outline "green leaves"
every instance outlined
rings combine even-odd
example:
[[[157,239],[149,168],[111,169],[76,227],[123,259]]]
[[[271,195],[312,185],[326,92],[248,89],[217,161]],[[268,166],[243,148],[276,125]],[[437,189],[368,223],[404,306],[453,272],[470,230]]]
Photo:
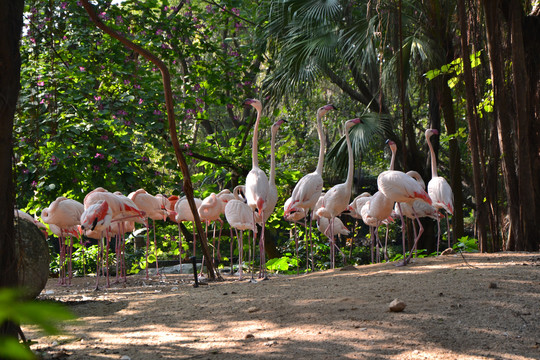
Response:
[[[59,324],[63,321],[74,319],[74,315],[58,304],[53,303],[30,301],[20,301],[18,291],[11,289],[4,288],[0,290],[0,323],[7,321],[11,321],[17,324],[33,324],[37,325],[49,334],[56,334],[60,333]],[[12,359],[34,359],[34,354],[26,347],[15,339],[0,337],[0,357]]]

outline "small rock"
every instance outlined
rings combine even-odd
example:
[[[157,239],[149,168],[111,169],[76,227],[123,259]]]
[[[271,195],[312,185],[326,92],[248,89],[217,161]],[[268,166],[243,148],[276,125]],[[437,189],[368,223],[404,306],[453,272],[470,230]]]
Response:
[[[389,310],[392,312],[402,312],[405,308],[406,307],[406,303],[398,299],[394,299],[389,305]]]
[[[178,290],[178,287],[173,287],[172,286],[171,291],[175,291]]]
[[[246,334],[245,337],[245,339],[249,339],[254,338],[254,335],[252,334]]]
[[[131,360],[131,358],[129,356],[125,355],[124,355],[119,359],[122,360]]]
[[[441,255],[442,256],[448,255],[452,255],[456,253],[455,252],[452,248],[448,248],[442,252]]]
[[[498,284],[494,282],[490,282],[489,287],[491,289],[495,289],[499,286],[496,285]]]
[[[251,307],[247,309],[248,314],[249,313],[253,313],[256,312],[260,310],[260,308],[256,307]]]
[[[269,341],[265,343],[264,342],[264,346],[266,346],[270,347],[277,344],[277,341],[276,341],[272,340],[274,341]]]

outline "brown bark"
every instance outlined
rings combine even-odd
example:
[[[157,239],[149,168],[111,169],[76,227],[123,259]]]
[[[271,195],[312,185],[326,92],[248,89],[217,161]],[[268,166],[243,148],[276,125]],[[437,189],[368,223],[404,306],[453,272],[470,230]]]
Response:
[[[523,14],[520,1],[511,0],[509,6],[512,69],[513,79],[514,101],[516,113],[515,119],[517,139],[518,178],[519,206],[521,225],[521,236],[518,243],[518,249],[532,251],[537,250],[538,231],[536,222],[538,218],[536,211],[530,151],[531,115],[528,92],[530,88],[529,79],[526,67],[522,28]]]
[[[516,250],[520,236],[519,199],[518,186],[514,161],[514,149],[513,145],[516,140],[512,137],[513,132],[511,120],[511,110],[509,106],[508,97],[511,92],[506,86],[505,80],[502,41],[502,34],[498,18],[498,10],[500,1],[489,1],[483,0],[482,5],[484,10],[486,22],[486,32],[488,52],[490,62],[491,76],[494,95],[494,106],[496,117],[499,144],[502,156],[502,169],[503,173],[505,190],[507,197],[507,209],[510,227],[510,231],[506,247],[507,250]]]
[[[124,45],[140,54],[159,68],[162,74],[165,100],[168,118],[169,130],[173,146],[177,160],[182,172],[184,181],[183,188],[194,217],[198,236],[204,255],[206,259],[211,259],[206,237],[205,237],[197,208],[194,201],[193,190],[188,166],[182,152],[178,141],[174,111],[171,85],[170,82],[170,75],[167,67],[164,62],[148,51],[135,44],[106,26],[98,17],[93,8],[87,0],[82,0],[83,5],[92,20],[96,26],[112,37],[118,40]],[[207,261],[207,266],[209,278],[216,279],[216,274],[213,265],[210,261]]]
[[[481,169],[481,165],[478,145],[480,141],[478,123],[478,115],[476,111],[476,97],[474,89],[474,84],[470,60],[469,46],[467,36],[468,33],[466,15],[465,0],[458,0],[458,10],[459,26],[461,34],[461,47],[465,85],[467,110],[466,115],[469,127],[469,139],[472,162],[473,178],[473,182],[476,204],[476,224],[478,231],[478,235],[479,247],[481,252],[486,252],[488,243],[486,225],[487,227],[487,213],[486,204],[484,201],[485,193],[481,178],[483,174]]]
[[[13,137],[12,133],[15,110],[20,89],[20,71],[21,61],[19,47],[20,37],[21,37],[24,1],[0,1],[0,175],[0,288],[18,287],[18,279],[17,260],[15,254],[15,244],[13,215],[14,203],[13,166],[12,162],[13,154],[12,147]],[[19,326],[9,321],[0,324],[0,336],[18,337]]]

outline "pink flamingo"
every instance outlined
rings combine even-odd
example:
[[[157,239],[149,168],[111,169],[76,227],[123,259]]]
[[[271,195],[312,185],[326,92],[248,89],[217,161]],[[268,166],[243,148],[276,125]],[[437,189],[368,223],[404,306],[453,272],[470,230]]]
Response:
[[[296,223],[300,220],[305,218],[305,211],[303,208],[295,209],[284,216],[285,220],[294,223],[294,232],[295,250],[295,254],[297,261],[297,274],[299,274],[299,251],[298,236],[296,227]],[[285,211],[288,208],[293,198],[289,198],[285,202],[284,207]],[[308,264],[309,267],[309,261]],[[307,246],[306,249],[307,251]],[[308,255],[309,257],[309,252]]]
[[[395,214],[404,216],[412,220],[413,230],[415,239],[417,233],[416,228],[414,222],[415,217],[414,216],[415,212],[419,218],[426,217],[438,220],[442,215],[431,205],[422,200],[415,200],[412,205],[405,203],[401,203],[398,208],[397,202],[394,209]],[[406,173],[413,178],[425,189],[425,184],[422,178],[418,172],[414,171],[410,171]]]
[[[345,183],[339,184],[334,186],[325,193],[322,203],[322,207],[317,211],[317,215],[321,217],[325,217],[330,220],[331,264],[333,270],[335,267],[334,238],[333,219],[347,209],[350,200],[352,189],[354,164],[351,144],[349,136],[349,129],[355,125],[361,123],[361,119],[357,118],[345,122],[345,131],[348,154],[348,175]]]
[[[419,199],[431,204],[431,200],[428,194],[414,178],[400,171],[392,170],[388,170],[379,174],[377,181],[379,191],[385,195],[389,200],[393,202],[413,204],[415,200]],[[416,248],[418,240],[423,232],[423,227],[417,215],[414,214],[415,218],[419,225],[419,234],[415,237],[413,247],[410,252],[408,257],[406,257],[405,250],[405,224],[402,216],[401,215],[402,227],[403,259],[402,265],[406,265],[409,261]]]
[[[147,227],[146,261],[146,278],[149,278],[148,260],[149,246],[149,223],[148,219],[152,219],[153,221],[154,244],[155,248],[156,268],[156,275],[160,276],[159,270],[156,235],[155,226],[155,220],[161,220],[165,221],[167,217],[167,212],[162,194],[160,198],[147,193],[147,191],[143,189],[139,189],[128,195],[128,198],[132,200],[138,208],[146,214],[145,223]]]
[[[190,221],[193,223],[193,250],[192,255],[196,257],[196,228],[194,223],[195,219],[188,202],[185,196],[176,201],[174,208],[175,220],[178,224],[179,230],[179,243],[180,257],[181,257],[182,247],[182,241],[180,225],[181,222]],[[194,198],[194,201],[197,208],[199,208],[202,202],[201,198]],[[180,272],[182,272],[181,258],[180,259]]]
[[[224,210],[226,219],[232,229],[233,227],[237,234],[239,259],[238,268],[239,280],[243,280],[243,234],[244,230],[256,230],[256,226],[253,214],[253,209],[245,202],[241,200],[238,194],[242,186],[235,187],[234,193],[237,197],[236,199],[230,200],[227,203]],[[252,266],[251,276],[251,280],[254,281],[253,276],[253,268]],[[231,264],[231,275],[233,272],[233,268]],[[232,258],[232,246],[231,248],[231,260]],[[231,237],[231,243],[232,241],[232,235]]]
[[[453,193],[451,188],[445,178],[438,176],[437,171],[437,166],[435,153],[432,145],[430,139],[432,135],[437,135],[440,133],[435,129],[426,129],[425,136],[430,150],[431,162],[431,173],[432,177],[428,184],[428,193],[433,202],[433,206],[437,209],[444,209],[447,222],[448,242],[448,247],[450,247],[450,227],[448,214],[449,212],[452,216],[454,211],[453,200]],[[438,233],[437,242],[437,253],[439,252],[440,234],[440,220],[437,216]]]
[[[69,199],[65,197],[59,197],[51,203],[49,207],[44,209],[41,214],[41,217],[44,222],[58,226],[60,229],[59,243],[60,247],[60,269],[59,284],[66,285],[65,265],[66,255],[66,247],[65,238],[66,232],[75,228],[80,224],[80,217],[84,210],[84,205],[75,200]],[[71,259],[73,246],[72,235],[69,246],[67,250],[68,264],[67,286],[71,284],[72,272],[72,263]]]
[[[303,209],[304,213],[312,217],[314,212],[309,210],[313,210],[323,190],[323,180],[322,176],[324,163],[325,149],[325,144],[326,140],[323,129],[322,118],[329,110],[337,110],[333,105],[329,104],[319,108],[317,111],[317,130],[320,144],[318,161],[317,166],[315,171],[306,175],[300,179],[293,190],[290,203],[285,210],[285,218],[291,213]],[[312,246],[311,242],[312,234],[312,218],[308,219],[304,216],[304,225],[307,230],[307,221],[309,221],[309,231],[306,232],[306,252],[307,248],[308,237],[310,242],[310,253]],[[312,263],[313,266],[313,258]]]
[[[266,216],[265,211],[268,205],[268,197],[270,190],[270,186],[268,178],[264,171],[259,168],[258,155],[258,132],[262,109],[262,105],[260,101],[255,99],[246,99],[244,105],[252,105],[257,110],[257,116],[254,128],[254,132],[252,140],[252,168],[246,177],[245,192],[245,196],[248,204],[254,212],[257,211],[260,221],[259,223],[262,228],[259,242],[261,270],[259,277],[264,279],[268,279],[266,272],[265,249],[265,237],[264,233]],[[255,218],[254,220],[254,234],[257,232]]]
[[[205,222],[206,226],[206,232],[208,232],[208,227],[210,222],[214,222],[213,233],[213,237],[212,244],[213,250],[212,257],[215,258],[215,235],[216,229],[215,222],[219,222],[221,226],[220,227],[218,238],[218,246],[217,251],[218,261],[220,261],[221,256],[219,250],[222,230],[223,228],[223,221],[221,218],[221,214],[223,213],[224,207],[222,199],[219,198],[217,194],[212,193],[202,201],[201,204],[198,208],[198,212],[201,220]]]
[[[132,200],[118,192],[113,194],[100,187],[95,189],[86,195],[84,201],[85,210],[89,210],[92,205],[99,203],[101,207],[93,207],[93,211],[89,211],[86,216],[91,218],[94,221],[103,221],[105,213],[94,210],[104,207],[99,201],[106,201],[108,210],[111,212],[112,222],[122,222],[128,220],[144,223],[146,222],[146,213],[140,210]],[[109,276],[109,262],[108,253],[110,241],[110,223],[107,228],[102,229],[102,234],[104,233],[106,237],[106,261],[107,287],[110,287]],[[81,222],[81,230],[88,230],[88,227],[85,228]],[[96,285],[96,291],[99,287],[99,276]],[[123,254],[117,254],[117,258],[123,257]],[[103,249],[100,239],[100,249]],[[98,266],[99,269],[99,261]]]

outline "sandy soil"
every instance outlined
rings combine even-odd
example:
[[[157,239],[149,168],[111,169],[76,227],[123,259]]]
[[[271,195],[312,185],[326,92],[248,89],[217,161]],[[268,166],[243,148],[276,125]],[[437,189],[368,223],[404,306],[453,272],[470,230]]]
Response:
[[[23,327],[27,337],[37,342],[31,347],[44,358],[89,359],[373,359],[540,359],[540,255],[528,253],[500,253],[496,254],[465,254],[465,259],[460,255],[420,259],[405,267],[383,264],[347,268],[296,276],[273,275],[269,281],[254,283],[236,281],[231,278],[194,288],[190,275],[169,275],[160,279],[145,280],[144,276],[131,276],[127,283],[93,293],[94,278],[79,278],[71,288],[58,287],[52,278],[40,298],[64,302],[78,316],[78,320],[64,324],[65,334],[60,336],[44,336],[31,326]],[[397,297],[408,304],[403,312],[389,312],[388,304]]]

